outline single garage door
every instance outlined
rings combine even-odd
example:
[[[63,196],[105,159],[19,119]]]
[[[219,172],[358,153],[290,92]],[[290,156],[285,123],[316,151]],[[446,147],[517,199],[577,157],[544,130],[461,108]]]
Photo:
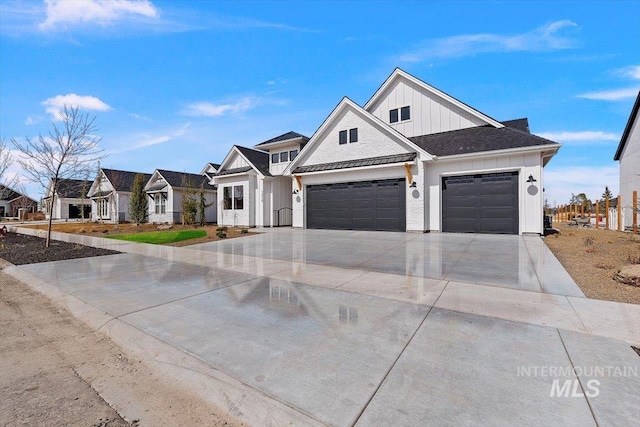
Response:
[[[444,232],[459,232],[505,234],[518,234],[519,230],[518,209],[518,173],[514,172],[444,177],[442,184],[442,220]]]
[[[307,206],[307,228],[320,229],[377,230],[384,231],[406,231],[406,187],[404,179],[383,180],[319,185],[311,185],[306,188]]]

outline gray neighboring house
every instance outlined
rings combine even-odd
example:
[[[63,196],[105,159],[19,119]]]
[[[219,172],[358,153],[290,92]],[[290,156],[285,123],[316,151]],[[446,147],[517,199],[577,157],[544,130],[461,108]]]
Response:
[[[136,175],[141,173],[146,183],[152,175],[145,173],[101,168],[90,188],[88,194],[91,200],[91,217],[92,221],[102,221],[114,223],[129,221],[129,202],[134,181]]]
[[[71,179],[60,179],[57,188],[52,209],[50,201],[52,197],[52,192],[53,186],[51,181],[48,187],[45,198],[43,200],[47,220],[51,214],[53,219],[80,219],[82,218],[89,219],[91,211],[91,202],[87,194],[92,181]]]
[[[156,169],[145,185],[145,191],[149,197],[149,223],[180,223],[182,219],[182,202],[184,193],[191,187],[199,192],[201,188],[204,192],[205,203],[209,206],[205,209],[205,219],[207,223],[214,223],[217,219],[216,199],[217,193],[216,186],[209,184],[210,178],[206,175]],[[200,197],[198,192],[195,197]],[[199,216],[195,219],[199,222]]]
[[[640,198],[640,91],[636,99],[613,160],[619,161],[620,196],[621,196],[623,208],[623,221],[625,228],[632,226],[632,216],[633,190],[637,191]],[[640,206],[640,200],[637,205]]]
[[[37,201],[9,187],[0,184],[0,217],[18,217],[20,209],[25,209],[27,212],[32,213],[37,211],[38,205]]]

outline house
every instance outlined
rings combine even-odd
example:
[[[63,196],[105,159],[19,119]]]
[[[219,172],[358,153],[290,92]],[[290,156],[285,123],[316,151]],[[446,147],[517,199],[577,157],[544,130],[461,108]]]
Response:
[[[9,187],[0,184],[0,217],[19,217],[19,209],[24,209],[30,213],[36,212],[39,204],[34,200],[23,194]]]
[[[613,160],[619,161],[620,189],[620,195],[622,200],[623,210],[623,219],[625,228],[632,227],[632,221],[633,191],[637,191],[638,197],[640,197],[640,91],[637,96]],[[640,206],[640,201],[638,201],[638,206]]]
[[[53,219],[89,219],[91,210],[90,198],[86,195],[92,181],[72,179],[60,179],[53,200],[53,207],[51,207],[51,200],[53,193],[53,182],[51,181],[47,189],[45,198],[43,199],[47,219],[51,214]]]
[[[156,223],[177,223],[182,221],[182,201],[184,196],[190,189],[195,191],[194,196],[199,200],[201,190],[203,192],[205,204],[205,220],[209,223],[216,222],[217,214],[216,198],[217,192],[215,186],[209,183],[210,178],[205,174],[213,164],[208,164],[202,174],[195,174],[156,169],[145,185],[145,191],[149,197],[149,222]],[[199,216],[195,219],[199,222]]]
[[[101,168],[99,171],[88,192],[88,196],[91,200],[91,217],[92,221],[103,221],[115,223],[129,221],[129,202],[134,181],[136,175],[140,174],[143,176],[144,182],[148,182],[152,174]]]
[[[282,173],[293,178],[293,227],[424,232],[472,232],[476,233],[543,234],[543,168],[558,150],[561,144],[530,134],[527,118],[500,122],[397,68],[363,107],[345,97],[316,131],[299,154]]]
[[[220,164],[213,163],[209,162],[211,163],[207,163],[203,169],[200,174],[205,176],[211,180],[213,176],[217,173],[220,168]]]
[[[291,131],[250,148],[234,145],[210,181],[218,186],[218,207],[217,216],[219,225],[232,226],[261,226],[265,227],[291,225],[292,215],[292,188],[291,177],[282,174],[290,162],[294,160],[308,139],[305,135]]]

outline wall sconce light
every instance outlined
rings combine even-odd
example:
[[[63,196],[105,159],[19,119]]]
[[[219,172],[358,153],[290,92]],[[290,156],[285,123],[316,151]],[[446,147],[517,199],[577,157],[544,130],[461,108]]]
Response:
[[[537,182],[532,175],[529,175],[528,180],[525,182],[530,183]]]
[[[298,189],[294,189],[292,194],[298,194],[299,192],[299,190]]]
[[[416,182],[415,181],[408,187],[412,188],[416,188],[417,186]]]

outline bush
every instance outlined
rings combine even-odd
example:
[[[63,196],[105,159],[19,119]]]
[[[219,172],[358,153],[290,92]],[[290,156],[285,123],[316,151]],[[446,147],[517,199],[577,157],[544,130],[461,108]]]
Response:
[[[226,233],[223,231],[219,231],[215,234],[219,237],[217,238],[223,239],[227,237]]]
[[[224,227],[219,227],[215,230],[218,232],[224,232],[226,233],[228,229],[226,226],[222,226]]]
[[[244,228],[240,230],[241,234],[246,234],[248,233],[248,229]]]

